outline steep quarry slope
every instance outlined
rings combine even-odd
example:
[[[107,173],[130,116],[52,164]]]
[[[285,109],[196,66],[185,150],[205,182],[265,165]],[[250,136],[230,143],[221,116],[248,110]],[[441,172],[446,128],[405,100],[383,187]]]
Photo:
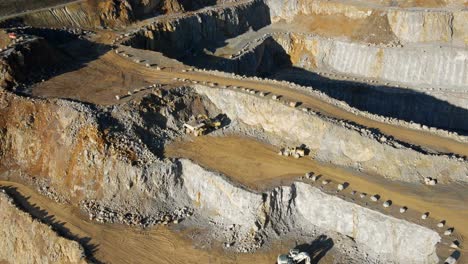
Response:
[[[260,10],[253,18],[248,10],[263,4],[257,1],[243,4],[244,8],[231,9],[227,7],[215,9],[212,13],[200,13],[198,20],[204,22],[199,26],[195,15],[184,18],[172,18],[163,22],[152,22],[127,38],[121,43],[137,48],[159,51],[166,55],[197,67],[215,69],[240,74],[263,76],[269,74],[273,78],[286,80],[312,86],[339,100],[344,101],[353,107],[376,114],[439,128],[466,133],[468,126],[465,117],[468,107],[468,95],[466,90],[468,79],[466,40],[467,33],[466,22],[468,12],[456,2],[430,9],[412,8],[398,8],[386,3],[323,1],[266,1],[267,19]],[[207,16],[219,17],[224,21],[223,16],[228,12],[246,17],[254,30],[264,27],[256,32],[243,30],[226,32],[225,26],[210,26],[209,34],[205,33],[209,25]],[[231,37],[236,37],[228,41],[235,44],[228,46],[222,42]],[[281,70],[295,67],[293,72]],[[193,26],[187,25],[189,17]],[[333,73],[325,75],[316,73]]]
[[[301,34],[285,34],[277,36],[278,42],[289,55],[296,51],[293,62],[291,63],[307,70],[326,70],[349,75],[376,79],[418,87],[429,90],[441,90],[451,92],[466,92],[466,85],[468,81],[468,70],[466,66],[467,50],[462,48],[444,47],[435,49],[429,46],[423,47],[406,48],[390,47],[371,47],[363,43],[354,43],[346,41],[332,40]]]
[[[345,41],[332,41],[318,37],[301,34],[278,34],[276,38],[278,42],[288,54],[295,54],[291,58],[294,65],[306,70],[307,72],[294,72],[290,75],[279,73],[276,78],[291,80],[316,87],[333,97],[342,100],[359,109],[379,114],[447,129],[466,131],[468,127],[465,118],[468,107],[468,98],[466,88],[468,81],[468,71],[466,60],[468,53],[466,49],[446,47],[435,49],[428,47],[402,48],[368,47],[367,45]],[[362,78],[370,78],[381,81],[379,87],[372,89],[371,85],[350,82],[351,77],[334,82],[326,76],[315,75],[316,71],[323,71],[334,72],[338,75]],[[433,116],[426,113],[438,113]]]
[[[325,194],[308,184],[296,183],[289,187],[280,187],[262,195],[250,193],[240,188],[235,187],[218,175],[212,173],[186,160],[181,160],[182,176],[184,180],[184,187],[189,197],[203,210],[218,212],[219,216],[212,217],[218,222],[249,223],[256,222],[261,228],[272,228],[280,234],[299,229],[303,232],[310,232],[315,228],[338,232],[351,237],[359,244],[363,244],[381,258],[398,262],[406,260],[416,263],[435,263],[439,260],[435,253],[435,245],[440,239],[438,234],[425,228],[372,211],[334,197]],[[415,247],[407,247],[411,244]]]
[[[155,177],[166,183],[168,177],[173,174],[176,166],[168,161],[158,159],[165,141],[176,136],[183,122],[188,120],[191,115],[208,114],[196,95],[192,96],[183,89],[175,90],[161,98],[154,95],[149,95],[141,100],[120,106],[116,108],[99,109],[81,104],[58,100],[38,100],[19,97],[8,92],[2,91],[0,101],[2,116],[0,121],[1,163],[2,172],[8,175],[15,175],[15,171],[29,179],[34,177],[38,184],[49,186],[61,198],[75,202],[85,199],[98,199],[110,201],[123,210],[149,212],[156,210],[150,206],[152,200],[147,197],[165,196],[165,188],[159,189],[157,182],[153,182],[150,178]],[[131,187],[149,192],[133,193]],[[147,200],[148,204],[137,201]]]
[[[312,114],[288,107],[267,98],[261,98],[226,89],[213,89],[202,86],[196,86],[197,91],[205,95],[219,108],[229,116],[240,120],[250,126],[259,127],[289,145],[296,145],[305,144],[311,151],[311,155],[316,159],[324,162],[328,162],[345,167],[350,167],[373,174],[379,174],[387,178],[413,182],[421,181],[426,176],[437,178],[443,181],[467,181],[468,166],[466,162],[442,156],[426,155],[417,151],[409,149],[397,144],[380,144],[378,134],[374,140],[361,135],[358,127],[353,131],[339,123],[324,119]]]
[[[32,10],[54,6],[67,3],[73,0],[43,0],[39,1],[33,0],[0,0],[0,17],[12,15]]]
[[[76,27],[85,28],[108,27],[122,27],[145,17],[165,13],[182,12],[205,7],[203,6],[214,4],[214,2],[201,0],[190,2],[174,0],[151,0],[147,1],[139,0],[107,0],[103,1],[91,0],[81,0],[54,6],[53,7],[41,6],[42,8],[37,10],[33,10],[36,5],[31,4],[30,11],[15,16],[13,11],[9,12],[8,18],[19,19],[28,25],[42,27]],[[11,2],[4,5],[11,6]]]
[[[159,51],[172,58],[179,58],[185,55],[189,55],[207,46],[216,46],[224,40],[238,35],[245,32],[250,28],[257,30],[269,24],[268,8],[263,1],[256,0],[254,1],[243,1],[225,6],[221,6],[199,11],[192,14],[180,17],[172,17],[169,19],[157,19],[142,28],[132,35],[128,40],[124,40],[123,43],[137,48],[141,48]]]
[[[68,240],[60,236],[56,233],[48,226],[32,218],[29,214],[24,212],[17,208],[13,199],[8,196],[3,189],[0,189],[0,233],[2,238],[0,241],[0,261],[6,261],[6,263],[88,263],[84,258],[84,253],[82,248],[77,242]]]
[[[355,20],[368,19],[376,16],[380,16],[387,20],[392,32],[401,43],[407,44],[411,43],[430,42],[451,43],[461,45],[467,45],[467,39],[466,38],[468,30],[465,22],[467,18],[468,12],[461,7],[453,9],[443,7],[439,9],[397,8],[375,5],[374,1],[363,1],[359,3],[348,1],[294,0],[293,1],[269,0],[268,3],[273,22],[281,19],[292,20],[296,14],[315,15],[342,15]]]

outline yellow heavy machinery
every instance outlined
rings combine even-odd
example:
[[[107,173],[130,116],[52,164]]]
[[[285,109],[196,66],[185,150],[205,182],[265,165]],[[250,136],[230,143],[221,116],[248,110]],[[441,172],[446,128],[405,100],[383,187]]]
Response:
[[[185,132],[189,134],[193,134],[195,136],[199,136],[204,135],[211,131],[218,129],[221,125],[221,121],[216,118],[211,119],[205,115],[199,115],[192,121],[184,124]]]
[[[292,157],[299,159],[297,158],[304,157],[306,154],[306,150],[305,146],[297,146],[299,147],[295,147],[289,148],[290,147],[283,148],[282,147],[278,153],[278,155],[285,156],[294,156]]]

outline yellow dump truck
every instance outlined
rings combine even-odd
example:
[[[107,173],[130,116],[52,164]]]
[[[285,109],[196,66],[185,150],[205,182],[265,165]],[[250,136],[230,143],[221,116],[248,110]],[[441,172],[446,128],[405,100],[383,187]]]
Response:
[[[216,118],[210,119],[212,118],[209,118],[205,115],[198,115],[195,120],[192,121],[184,124],[185,133],[192,134],[195,136],[199,136],[204,135],[209,132],[217,129],[222,126],[221,125],[221,121]]]

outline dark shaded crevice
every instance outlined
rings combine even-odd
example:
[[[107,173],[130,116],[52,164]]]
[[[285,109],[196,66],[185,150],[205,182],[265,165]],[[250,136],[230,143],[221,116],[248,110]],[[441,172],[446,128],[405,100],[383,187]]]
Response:
[[[28,28],[19,31],[19,33],[37,38],[23,45],[19,45],[15,47],[15,51],[4,59],[6,65],[10,68],[11,78],[8,82],[6,88],[23,95],[30,96],[31,85],[39,82],[48,80],[56,76],[83,68],[90,62],[97,59],[112,48],[107,45],[94,43],[79,35],[73,34],[67,31],[56,29]]]
[[[202,12],[180,18],[171,22],[175,28],[171,30],[165,30],[167,22],[163,23],[159,22],[154,25],[154,29],[149,29],[141,30],[130,39],[122,43],[134,48],[151,50],[160,52],[169,58],[180,59],[186,56],[191,56],[203,52],[204,48],[212,50],[227,45],[226,40],[242,34],[246,32],[250,29],[257,30],[271,24],[270,18],[269,9],[265,2],[256,0],[245,5],[241,5],[212,11]]]
[[[336,80],[330,79],[295,66],[275,74],[270,77],[277,80],[281,80],[293,82],[302,85],[311,87],[324,93],[332,98],[345,102],[352,107],[362,111],[365,111],[382,116],[394,118],[408,122],[413,122],[428,126],[455,132],[464,136],[468,135],[468,109],[461,108],[422,92],[397,87],[378,85],[374,86],[368,84],[350,81]]]

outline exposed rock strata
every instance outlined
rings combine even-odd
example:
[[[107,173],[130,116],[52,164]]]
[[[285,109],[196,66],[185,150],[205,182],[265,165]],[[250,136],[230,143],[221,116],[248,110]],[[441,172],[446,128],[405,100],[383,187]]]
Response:
[[[464,10],[458,11],[453,11],[450,9],[419,9],[415,8],[411,9],[400,8],[378,7],[365,3],[361,5],[350,3],[332,1],[298,0],[289,1],[277,0],[267,0],[273,22],[281,19],[292,20],[296,14],[315,15],[343,15],[352,19],[365,19],[375,14],[386,17],[393,33],[401,43],[410,43],[433,42],[450,43],[458,45],[467,45],[468,43],[466,38],[468,29],[467,25],[463,21],[467,20],[468,11]]]
[[[367,209],[324,193],[306,183],[295,183],[289,187],[279,187],[269,192],[262,194],[253,193],[239,187],[234,186],[220,175],[210,172],[187,160],[181,160],[183,188],[196,208],[211,213],[213,221],[227,224],[236,223],[242,223],[240,227],[245,233],[252,228],[257,229],[253,225],[259,226],[261,231],[269,232],[273,229],[280,235],[290,231],[300,229],[304,232],[309,232],[315,228],[337,232],[354,238],[357,243],[370,249],[372,255],[391,261],[415,263],[438,263],[438,258],[435,252],[435,246],[440,241],[440,237],[435,231]]]
[[[166,140],[173,138],[181,131],[182,122],[193,115],[206,114],[204,107],[195,96],[189,96],[187,92],[174,90],[162,99],[152,95],[133,106],[124,105],[117,108],[104,111],[80,104],[61,100],[38,100],[20,97],[5,91],[0,93],[0,143],[1,169],[9,175],[23,175],[27,178],[35,177],[36,181],[42,182],[44,186],[49,186],[66,200],[76,203],[82,200],[98,199],[118,205],[122,211],[139,211],[144,214],[154,209],[151,205],[156,202],[152,197],[166,197],[167,182],[176,174],[177,165],[159,158]]]
[[[205,10],[188,15],[167,20],[156,21],[147,26],[131,36],[124,44],[137,48],[142,48],[161,52],[170,57],[175,58],[179,58],[192,52],[199,50],[208,43],[218,43],[228,38],[231,38],[245,32],[250,28],[257,30],[269,24],[268,7],[261,1],[256,0],[245,3],[237,3],[223,8],[219,7]]]
[[[215,105],[229,116],[239,120],[248,125],[262,129],[266,132],[279,138],[291,145],[297,145],[304,144],[311,149],[312,157],[323,162],[330,162],[336,165],[353,168],[367,173],[381,175],[387,178],[411,182],[418,182],[423,180],[423,175],[440,179],[444,181],[467,181],[468,169],[468,163],[444,156],[439,156],[421,153],[417,151],[400,146],[393,146],[389,144],[382,144],[375,139],[360,135],[358,131],[350,130],[336,123],[311,114],[287,106],[267,98],[262,98],[226,89],[214,89],[198,85],[196,88],[198,92],[206,95]]]
[[[155,15],[163,13],[167,13],[182,12],[188,10],[200,8],[213,3],[208,1],[199,0],[189,5],[184,1],[174,0],[107,0],[103,1],[95,0],[89,0],[85,1],[76,1],[72,3],[30,12],[21,15],[18,17],[28,25],[42,27],[61,27],[65,26],[70,27],[90,28],[105,27],[121,27],[151,15]]]

